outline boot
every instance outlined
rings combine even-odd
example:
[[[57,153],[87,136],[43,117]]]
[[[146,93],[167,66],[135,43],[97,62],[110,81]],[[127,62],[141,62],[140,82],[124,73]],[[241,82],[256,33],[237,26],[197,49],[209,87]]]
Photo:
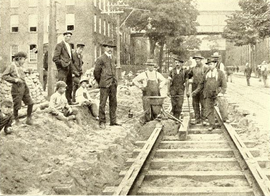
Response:
[[[14,117],[15,125],[19,126],[20,124],[19,118],[18,115],[18,110],[13,109],[15,110],[14,111],[13,114],[14,112]]]
[[[27,112],[27,117],[26,124],[29,125],[33,125],[32,115],[33,105],[32,103],[32,105],[28,105]]]
[[[26,122],[27,125],[33,125],[33,121],[31,116],[29,117],[27,117]]]

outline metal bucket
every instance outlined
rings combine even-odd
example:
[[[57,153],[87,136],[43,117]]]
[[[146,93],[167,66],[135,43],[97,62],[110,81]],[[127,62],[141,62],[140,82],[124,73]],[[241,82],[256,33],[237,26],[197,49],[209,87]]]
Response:
[[[161,111],[164,100],[166,97],[156,96],[149,96],[148,99],[149,99],[149,103],[151,107],[151,113],[154,119],[155,118],[161,113]]]

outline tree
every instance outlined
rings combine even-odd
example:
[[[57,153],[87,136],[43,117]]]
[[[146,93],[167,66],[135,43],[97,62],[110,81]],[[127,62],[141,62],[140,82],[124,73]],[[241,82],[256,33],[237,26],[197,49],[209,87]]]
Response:
[[[160,45],[159,61],[159,65],[160,71],[162,68],[162,62],[164,45],[166,44],[166,40],[170,37],[177,37],[187,35],[193,35],[196,31],[196,20],[198,13],[193,4],[192,5],[192,0],[139,0],[141,1],[134,0],[130,0],[129,4],[133,7],[141,9],[146,9],[151,11],[149,12],[137,12],[127,21],[127,25],[131,27],[136,29],[137,31],[146,30],[146,36],[148,36],[150,41],[150,56],[153,57],[156,44]],[[149,26],[149,18],[151,18],[151,23]]]

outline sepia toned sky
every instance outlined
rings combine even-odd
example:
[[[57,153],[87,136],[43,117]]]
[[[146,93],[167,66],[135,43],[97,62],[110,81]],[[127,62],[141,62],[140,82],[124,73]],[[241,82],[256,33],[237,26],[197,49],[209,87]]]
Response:
[[[195,0],[193,1],[197,2],[197,9],[200,11],[204,11],[208,10],[215,11],[213,10],[222,11],[229,11],[240,10],[240,7],[238,5],[238,0]]]

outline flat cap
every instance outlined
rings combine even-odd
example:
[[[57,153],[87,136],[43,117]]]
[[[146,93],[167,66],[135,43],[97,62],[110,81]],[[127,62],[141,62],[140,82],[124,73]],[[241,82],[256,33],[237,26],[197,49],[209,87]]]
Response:
[[[15,54],[14,53],[14,58],[27,58],[27,54],[24,52],[19,52]]]
[[[72,33],[73,32],[67,31],[63,33],[64,36],[69,34],[72,35]]]
[[[65,82],[63,81],[58,81],[56,84],[56,90],[60,89],[58,88],[66,87],[67,86]]]
[[[77,48],[80,47],[85,47],[85,44],[79,43],[78,45],[77,43]]]

